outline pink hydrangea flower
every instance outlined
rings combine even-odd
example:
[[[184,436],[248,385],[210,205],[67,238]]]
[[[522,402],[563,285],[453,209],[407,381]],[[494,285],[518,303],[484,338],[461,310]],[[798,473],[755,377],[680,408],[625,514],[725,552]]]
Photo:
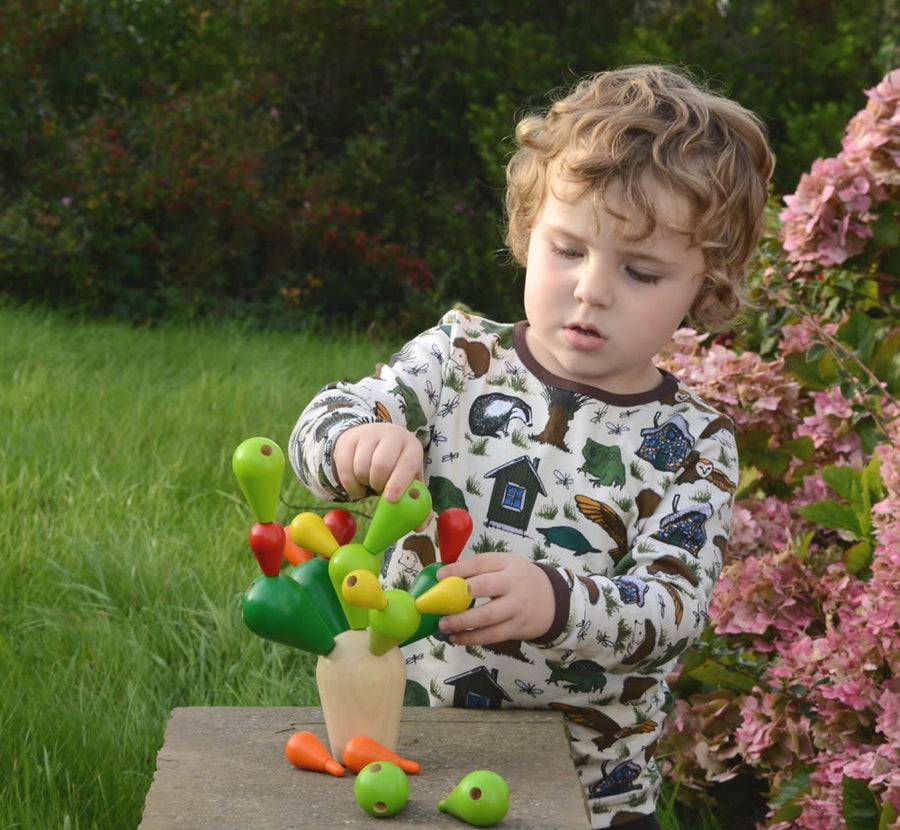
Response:
[[[886,200],[897,197],[900,186],[900,70],[893,70],[875,87],[865,92],[870,102],[848,124],[840,152],[835,158],[821,158],[813,162],[810,171],[802,176],[795,193],[784,197],[785,207],[780,213],[782,242],[787,259],[801,272],[812,272],[821,267],[840,265],[850,258],[863,252],[873,233],[871,224],[877,217],[877,207]]]
[[[895,677],[889,681],[878,702],[880,713],[876,722],[876,728],[886,739],[890,745],[900,751],[900,678]],[[900,770],[900,763],[897,768]]]
[[[812,346],[821,342],[821,336],[811,321],[805,318],[794,324],[787,324],[782,327],[779,345],[780,353],[784,356],[791,354],[805,354]],[[834,335],[840,326],[835,322],[818,322],[822,329],[829,335]]]
[[[891,188],[900,186],[900,68],[888,74],[878,85],[866,92],[869,101],[866,107],[849,122],[843,142],[843,152],[851,162],[866,170],[871,179],[878,187]]]
[[[746,431],[763,430],[775,435],[782,435],[786,421],[790,422],[799,404],[800,386],[783,368],[783,361],[768,362],[755,352],[738,353],[719,344],[703,345],[704,338],[691,329],[683,329],[676,332],[671,345],[659,358],[658,364],[680,378],[711,404],[727,411],[739,429]]]
[[[691,329],[681,329],[660,362],[734,420],[740,433],[767,436],[773,450],[799,437],[808,437],[814,449],[812,458],[798,458],[750,482],[734,505],[731,534],[721,578],[711,597],[710,627],[721,643],[756,660],[759,684],[748,694],[718,689],[713,697],[702,695],[676,700],[672,725],[663,739],[664,770],[695,798],[730,776],[749,772],[763,780],[774,795],[802,770],[810,774],[810,791],[796,802],[803,812],[788,824],[766,823],[767,830],[844,830],[841,787],[845,774],[864,780],[880,803],[900,804],[900,573],[900,406],[887,395],[877,403],[888,438],[872,452],[865,452],[855,424],[862,398],[846,399],[838,386],[819,391],[800,385],[785,371],[785,355],[805,353],[825,332],[835,335],[840,322],[806,320],[784,327],[778,356],[770,360],[711,342]],[[798,508],[839,498],[819,472],[833,463],[861,470],[872,457],[877,457],[883,490],[872,491],[872,565],[860,573],[849,572],[842,559],[854,536],[807,523]],[[859,208],[868,191],[850,177],[845,188],[827,194]]]
[[[819,267],[839,265],[864,250],[866,242],[872,235],[869,211],[873,204],[870,183],[861,181],[862,177],[846,167],[841,157],[831,159],[816,159],[809,173],[802,175],[796,193],[784,197],[785,207],[780,214],[783,246],[788,259],[804,270],[814,270]]]
[[[864,461],[860,436],[850,428],[854,414],[853,405],[858,399],[846,400],[838,387],[833,387],[823,392],[815,391],[810,395],[814,408],[813,414],[804,417],[796,429],[796,435],[810,437],[816,448],[827,447],[830,455],[834,461],[841,460],[857,468],[861,467]]]

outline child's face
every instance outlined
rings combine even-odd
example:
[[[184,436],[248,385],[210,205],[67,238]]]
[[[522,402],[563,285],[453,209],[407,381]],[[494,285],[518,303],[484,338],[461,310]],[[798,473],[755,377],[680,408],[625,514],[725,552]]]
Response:
[[[523,304],[530,324],[526,339],[535,358],[547,369],[564,378],[620,394],[634,394],[655,389],[661,378],[652,361],[687,315],[703,282],[704,256],[688,235],[673,231],[669,226],[688,227],[690,216],[687,200],[650,181],[646,192],[654,201],[658,222],[653,235],[639,242],[626,242],[617,232],[627,226],[607,213],[597,214],[589,195],[576,198],[579,190],[573,183],[554,177],[543,209],[530,235]],[[615,187],[606,192],[606,203],[618,211],[621,196]]]

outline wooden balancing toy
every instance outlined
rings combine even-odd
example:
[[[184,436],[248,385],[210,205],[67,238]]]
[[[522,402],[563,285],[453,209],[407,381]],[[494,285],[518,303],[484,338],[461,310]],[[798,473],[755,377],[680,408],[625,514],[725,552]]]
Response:
[[[248,539],[262,572],[242,595],[242,618],[249,629],[258,636],[318,655],[316,679],[332,756],[310,732],[293,737],[284,751],[295,766],[343,775],[343,765],[357,771],[374,760],[397,764],[409,772],[419,771],[417,764],[395,755],[406,683],[406,663],[399,647],[433,634],[440,616],[465,611],[472,603],[466,581],[456,576],[437,581],[436,570],[458,558],[472,531],[471,517],[464,511],[453,507],[438,516],[438,537],[441,561],[423,568],[408,590],[383,590],[378,580],[386,548],[423,523],[432,512],[431,496],[423,483],[414,481],[396,503],[380,498],[361,544],[351,541],[356,525],[343,510],[337,524],[343,537],[339,540],[321,515],[311,512],[298,513],[286,528],[275,520],[285,461],[281,447],[267,438],[252,437],[237,446],[231,464],[255,520]],[[294,567],[282,574],[283,561],[287,560]]]

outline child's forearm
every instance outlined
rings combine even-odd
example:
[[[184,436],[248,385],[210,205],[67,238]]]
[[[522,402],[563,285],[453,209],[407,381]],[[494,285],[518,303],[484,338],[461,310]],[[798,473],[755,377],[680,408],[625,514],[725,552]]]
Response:
[[[659,540],[658,524],[645,528],[645,533],[633,541],[622,564],[630,563],[612,576],[576,573],[566,568],[558,568],[559,579],[552,579],[556,592],[566,591],[569,602],[568,620],[557,638],[546,644],[548,649],[594,661],[611,671],[654,672],[673,661],[703,634],[710,598],[721,568],[731,509],[728,494],[713,495],[706,504],[716,516],[709,522],[707,542],[688,556],[678,545]]]

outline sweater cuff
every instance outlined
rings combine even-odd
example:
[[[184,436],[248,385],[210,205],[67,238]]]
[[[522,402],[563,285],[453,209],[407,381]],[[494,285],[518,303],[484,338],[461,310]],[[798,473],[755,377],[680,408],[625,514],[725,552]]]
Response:
[[[571,594],[567,583],[563,575],[557,569],[538,562],[537,565],[542,569],[549,579],[553,588],[555,599],[555,608],[553,620],[549,629],[542,636],[531,639],[530,642],[538,646],[548,645],[556,640],[564,631],[569,615]]]

